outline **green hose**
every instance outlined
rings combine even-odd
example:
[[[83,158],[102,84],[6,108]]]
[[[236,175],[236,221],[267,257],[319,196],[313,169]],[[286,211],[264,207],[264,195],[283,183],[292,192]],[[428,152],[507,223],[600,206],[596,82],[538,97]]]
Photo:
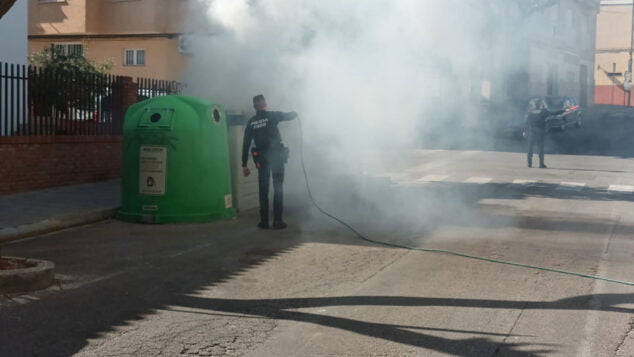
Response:
[[[300,134],[300,157],[301,165],[309,198],[311,202],[321,213],[345,226],[359,238],[364,241],[374,244],[388,247],[416,251],[438,253],[446,254],[466,258],[526,268],[556,273],[604,281],[630,286],[634,286],[634,282],[625,281],[601,277],[592,275],[572,272],[513,262],[481,257],[440,249],[431,249],[411,247],[370,239],[364,236],[355,229],[345,222],[322,209],[316,202],[313,197],[308,178],[304,162],[303,145],[303,132],[300,119],[298,118]]]

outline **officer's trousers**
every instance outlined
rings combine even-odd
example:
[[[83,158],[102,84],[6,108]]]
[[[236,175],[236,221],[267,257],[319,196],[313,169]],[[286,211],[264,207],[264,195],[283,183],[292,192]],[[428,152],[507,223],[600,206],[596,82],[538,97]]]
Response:
[[[269,196],[270,178],[273,177],[273,192],[274,190],[273,200],[274,222],[281,222],[283,211],[283,192],[284,170],[284,165],[278,153],[265,154],[258,170],[259,196],[260,210],[260,223],[269,224]]]
[[[528,165],[532,165],[533,149],[536,144],[538,148],[538,153],[540,165],[544,165],[544,150],[545,130],[538,128],[533,128],[528,131],[528,144],[527,161]]]

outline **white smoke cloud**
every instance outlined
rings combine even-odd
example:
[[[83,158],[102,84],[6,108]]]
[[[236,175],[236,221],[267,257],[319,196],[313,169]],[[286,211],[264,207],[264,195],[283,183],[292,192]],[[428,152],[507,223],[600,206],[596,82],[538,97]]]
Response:
[[[441,194],[423,194],[417,191],[392,191],[387,184],[365,181],[360,174],[376,167],[382,151],[396,168],[399,155],[390,155],[391,149],[416,148],[425,138],[420,134],[429,128],[440,129],[432,139],[467,141],[469,135],[456,137],[456,129],[468,123],[476,123],[482,85],[493,80],[491,72],[502,78],[507,64],[515,63],[505,48],[494,48],[501,39],[513,39],[513,35],[496,28],[499,19],[489,6],[494,2],[504,5],[508,0],[475,1],[461,0],[328,0],[310,1],[288,0],[198,0],[206,10],[214,34],[202,37],[190,62],[188,82],[190,93],[251,114],[251,96],[262,93],[266,96],[270,110],[297,111],[302,119],[310,179],[320,203],[354,222],[374,223],[397,222],[400,226],[417,228],[438,224],[446,211],[466,218],[466,208],[457,194],[452,201]],[[282,124],[282,135],[293,152],[287,171],[287,197],[305,198],[303,179],[298,169],[298,143],[288,134],[298,128],[292,124]]]
[[[366,146],[399,147],[415,143],[420,125],[438,120],[429,110],[444,111],[462,107],[474,65],[481,55],[478,43],[473,41],[483,23],[468,2],[455,0],[411,0],[389,1],[324,0],[308,2],[292,0],[198,0],[207,6],[209,21],[213,24],[215,33],[202,43],[193,59],[187,81],[194,92],[202,93],[231,108],[248,109],[251,95],[264,93],[272,109],[286,110],[295,109],[300,113],[313,138],[323,137],[330,143],[338,145],[343,152]]]

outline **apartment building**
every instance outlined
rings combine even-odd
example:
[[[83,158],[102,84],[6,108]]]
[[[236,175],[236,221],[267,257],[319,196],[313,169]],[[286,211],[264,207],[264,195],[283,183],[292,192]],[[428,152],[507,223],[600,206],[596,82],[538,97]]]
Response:
[[[510,115],[506,111],[525,111],[528,97],[537,96],[574,96],[584,106],[592,106],[594,97],[595,37],[597,15],[599,11],[599,0],[556,0],[549,2],[535,2],[520,0],[504,0],[485,2],[475,0],[470,3],[474,14],[482,13],[479,17],[483,22],[481,33],[482,47],[479,51],[481,58],[474,63],[474,68],[468,82],[473,88],[469,90],[483,103],[489,104],[492,110],[484,115],[487,119],[499,114],[503,120]]]
[[[88,59],[99,63],[108,62],[112,64],[111,74],[171,80],[178,80],[187,62],[188,50],[184,34],[194,30],[199,31],[204,30],[206,23],[202,17],[197,18],[189,7],[193,2],[189,0],[28,0],[29,18],[29,53],[40,51],[51,46],[56,46],[66,52],[82,53]]]
[[[634,105],[634,99],[630,95],[631,80],[632,42],[634,10],[632,0],[602,0],[598,20],[596,40],[597,41],[596,56],[595,85],[595,100],[596,104],[620,105],[630,106]]]
[[[595,56],[594,58],[596,25],[599,4],[598,0],[559,0],[554,5],[534,14],[530,20],[528,36],[529,40],[528,53],[529,87],[528,91],[532,95],[564,95],[576,97],[582,106],[589,106],[593,105],[594,89],[593,84]]]

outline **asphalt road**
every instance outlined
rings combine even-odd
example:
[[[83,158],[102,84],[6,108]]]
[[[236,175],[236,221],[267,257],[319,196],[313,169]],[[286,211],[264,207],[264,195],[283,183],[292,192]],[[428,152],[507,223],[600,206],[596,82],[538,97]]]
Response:
[[[0,356],[216,355],[283,356],[418,356],[441,355],[480,356],[578,356],[634,356],[634,287],[586,278],[441,254],[390,248],[360,240],[342,226],[310,209],[303,194],[292,185],[300,179],[292,167],[289,173],[289,230],[264,232],[254,228],[255,212],[247,212],[238,220],[200,225],[147,226],[110,221],[6,245],[2,253],[54,260],[58,268],[59,285],[45,291],[0,299]],[[634,116],[627,111],[598,108],[588,114],[582,128],[550,135],[547,145],[547,169],[526,168],[522,142],[496,138],[446,142],[419,150],[384,152],[360,173],[339,176],[336,185],[326,177],[312,177],[315,196],[324,208],[349,223],[371,239],[411,247],[448,250],[471,255],[634,282],[634,146]]]

